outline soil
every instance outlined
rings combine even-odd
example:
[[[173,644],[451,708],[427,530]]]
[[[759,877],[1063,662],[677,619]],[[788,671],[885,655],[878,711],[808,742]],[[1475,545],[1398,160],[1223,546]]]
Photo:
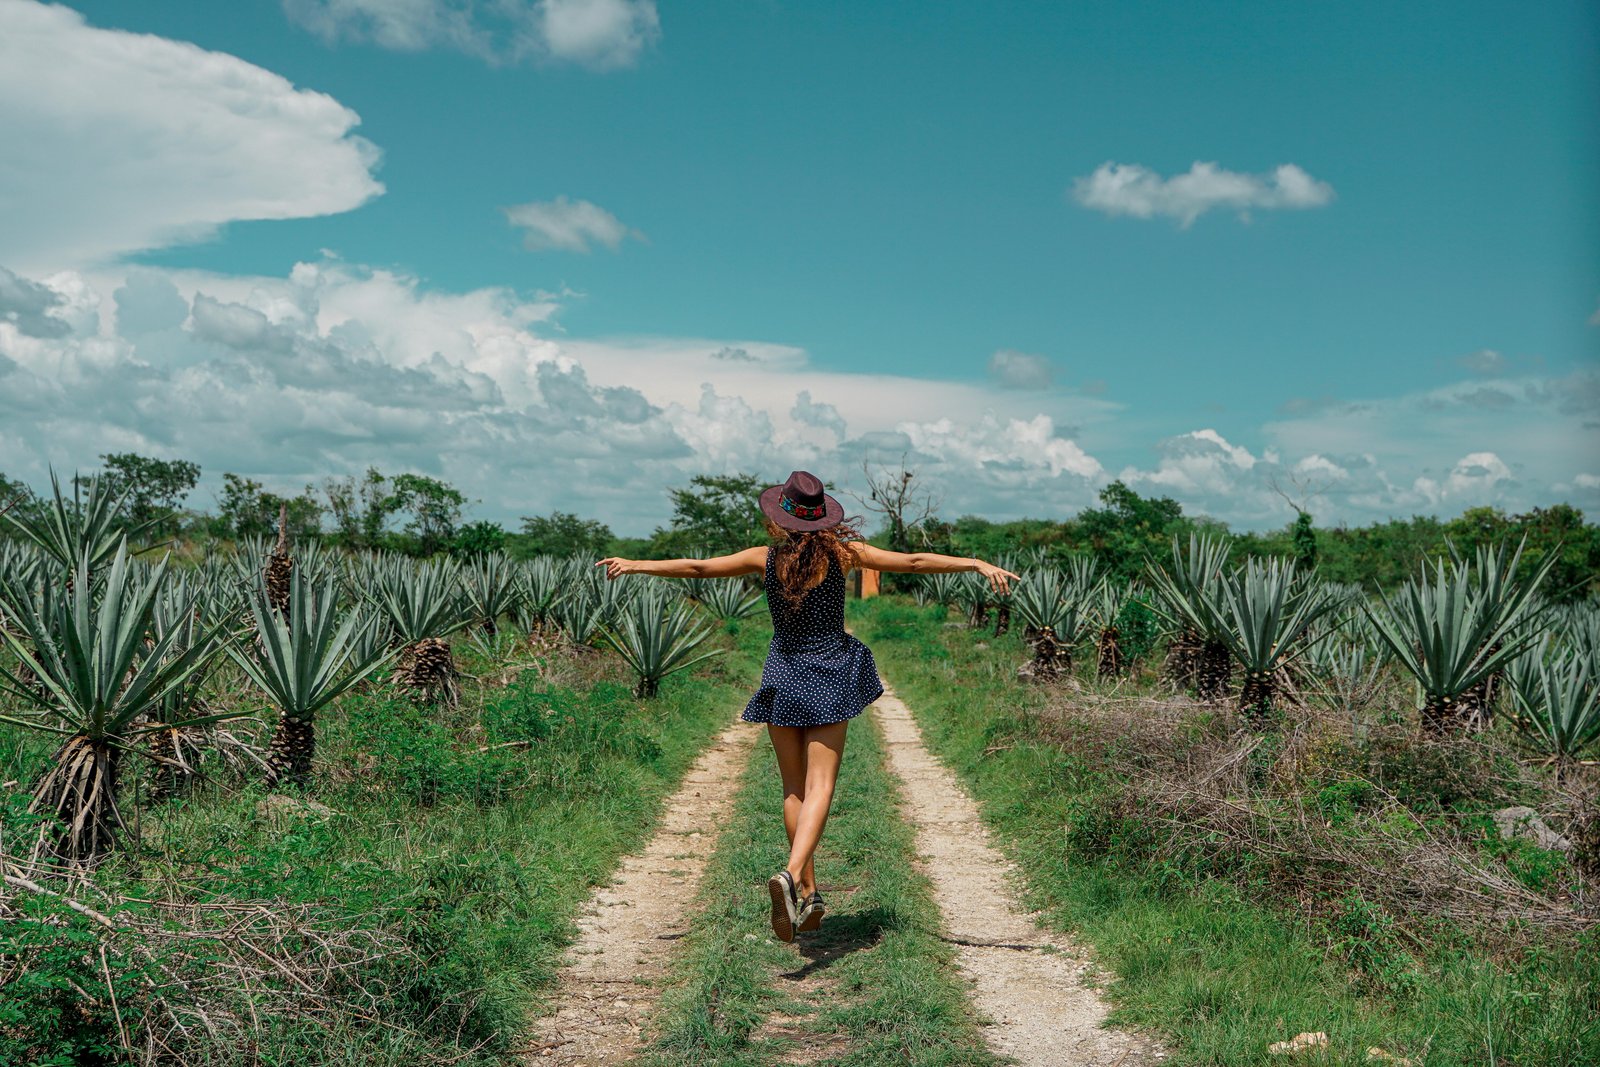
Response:
[[[876,715],[884,736],[891,771],[902,780],[906,816],[916,829],[919,858],[939,900],[947,939],[954,946],[960,970],[971,983],[973,1005],[985,1022],[984,1033],[991,1050],[1026,1067],[1134,1067],[1159,1063],[1166,1055],[1147,1036],[1103,1027],[1109,1008],[1090,982],[1094,973],[1091,961],[1070,939],[1047,931],[1021,905],[1014,884],[1018,872],[992,844],[977,807],[956,777],[929,753],[907,706],[890,692],[877,702]]]
[[[538,1023],[538,1035],[522,1050],[527,1062],[592,1067],[629,1063],[638,1051],[642,1027],[648,1021],[676,941],[688,932],[693,903],[718,829],[731,814],[739,779],[760,730],[738,721],[723,731],[691,767],[677,791],[665,803],[659,826],[644,850],[623,860],[611,884],[597,889],[584,907],[577,923],[580,933],[569,954],[552,1001],[558,1008]]]

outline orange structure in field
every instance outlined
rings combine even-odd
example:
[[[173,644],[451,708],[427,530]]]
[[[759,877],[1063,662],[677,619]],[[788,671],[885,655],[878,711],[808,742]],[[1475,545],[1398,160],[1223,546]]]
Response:
[[[873,569],[860,568],[858,572],[857,592],[861,599],[877,596],[880,590],[880,572]]]

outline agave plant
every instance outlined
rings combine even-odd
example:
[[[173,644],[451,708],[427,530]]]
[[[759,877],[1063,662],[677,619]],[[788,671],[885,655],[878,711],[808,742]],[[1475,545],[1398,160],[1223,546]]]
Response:
[[[1575,760],[1600,741],[1600,679],[1595,662],[1571,650],[1565,650],[1549,659],[1538,660],[1521,670],[1508,673],[1512,698],[1518,709],[1520,721],[1556,763],[1558,781],[1563,778]]]
[[[459,676],[447,638],[471,621],[458,587],[459,566],[443,560],[417,564],[398,559],[379,572],[374,599],[387,618],[393,639],[403,648],[394,680],[415,699],[425,703],[443,703],[453,706],[460,700]]]
[[[535,641],[540,640],[553,620],[552,613],[562,599],[564,586],[560,568],[551,557],[537,557],[523,566],[518,573],[518,599],[512,611],[520,629]]]
[[[1531,627],[1549,609],[1539,598],[1539,590],[1560,552],[1549,552],[1529,579],[1518,579],[1526,544],[1525,535],[1513,550],[1507,542],[1476,546],[1471,569],[1484,610],[1492,615],[1523,617]],[[1498,695],[1503,668],[1497,668],[1484,676],[1465,697],[1466,702],[1480,709],[1482,718],[1488,721]],[[1466,566],[1466,562],[1452,545],[1449,552],[1458,567]]]
[[[309,780],[315,752],[315,721],[317,713],[382,664],[391,652],[361,640],[361,628],[369,623],[356,611],[341,615],[336,583],[331,577],[313,585],[294,572],[290,581],[290,609],[286,614],[277,611],[263,577],[250,602],[258,640],[230,644],[228,652],[250,680],[268,694],[278,713],[267,760],[266,783],[270,788],[286,782],[303,785]]]
[[[556,605],[552,613],[553,620],[559,629],[570,650],[591,649],[593,639],[602,624],[599,601],[592,587],[584,583],[571,588]]]
[[[1032,678],[1043,681],[1054,680],[1070,670],[1073,649],[1083,640],[1092,624],[1083,592],[1059,571],[1050,567],[1031,571],[1014,587],[1013,610],[1024,621],[1035,656],[1030,667]]]
[[[696,620],[691,607],[676,598],[653,590],[634,597],[613,624],[602,631],[603,639],[617,651],[635,672],[638,679],[634,692],[640,698],[655,697],[663,679],[720,653],[720,649],[699,651],[712,634],[710,626]]]
[[[1294,561],[1272,558],[1266,560],[1252,559],[1219,583],[1217,597],[1203,601],[1204,609],[1217,613],[1210,630],[1217,634],[1243,669],[1244,681],[1240,691],[1239,710],[1254,727],[1261,727],[1269,721],[1275,708],[1278,673],[1291,658],[1305,651],[1301,639],[1319,619],[1337,610],[1341,602],[1315,581],[1298,581]]]
[[[1201,700],[1218,701],[1227,694],[1230,670],[1230,652],[1220,629],[1221,614],[1217,600],[1230,545],[1229,540],[1191,532],[1186,554],[1175,535],[1171,546],[1172,568],[1170,572],[1152,561],[1145,569],[1150,583],[1157,594],[1160,611],[1177,629],[1169,644],[1168,672],[1183,689],[1192,684]]]
[[[968,572],[959,575],[959,580],[956,586],[955,603],[967,611],[969,629],[980,629],[986,627],[988,622],[988,610],[992,600],[993,591],[989,582],[976,573]]]
[[[191,786],[198,775],[199,758],[215,731],[215,726],[203,725],[185,727],[172,725],[205,718],[211,710],[203,694],[209,666],[216,661],[223,645],[217,619],[208,627],[196,607],[200,594],[198,586],[181,577],[169,579],[152,605],[149,641],[161,642],[172,636],[171,654],[181,654],[203,639],[213,646],[203,651],[200,661],[206,665],[170,691],[147,714],[149,752],[155,764],[150,793],[152,800],[160,801]]]
[[[37,602],[16,602],[9,588],[0,591],[6,615],[18,632],[0,628],[0,638],[31,677],[26,683],[15,670],[0,669],[0,686],[34,709],[0,716],[0,721],[55,734],[64,739],[34,791],[30,810],[50,814],[59,824],[41,829],[40,847],[69,862],[93,863],[107,853],[122,822],[115,797],[120,759],[155,729],[143,719],[206,667],[206,657],[214,653],[214,630],[208,630],[180,649],[178,631],[147,644],[152,614],[166,576],[166,561],[141,574],[134,568],[124,540],[113,550],[109,568],[97,577],[93,572],[94,547],[86,545],[73,572],[70,591],[49,580],[40,586]],[[178,729],[223,721],[242,712],[202,714],[164,725]],[[178,608],[193,613],[192,603]]]
[[[1102,579],[1094,588],[1089,598],[1090,611],[1098,631],[1097,644],[1097,676],[1101,681],[1119,677],[1126,671],[1126,662],[1121,644],[1119,621],[1123,613],[1138,591],[1137,584],[1122,582],[1108,577]]]
[[[81,479],[74,479],[70,502],[63,494],[59,481],[53,469],[50,473],[52,498],[36,515],[0,511],[0,523],[15,535],[39,548],[64,572],[74,572],[87,560],[89,572],[93,573],[116,553],[128,538],[147,529],[149,524],[125,530],[118,516],[130,489],[116,495],[99,477],[88,479],[86,493]]]
[[[493,637],[498,631],[497,619],[513,611],[520,594],[516,573],[509,559],[501,553],[485,553],[468,562],[462,573],[462,587],[470,610],[487,636]]]
[[[1421,695],[1422,726],[1436,736],[1456,730],[1480,728],[1484,722],[1484,710],[1477,698],[1479,683],[1514,659],[1539,636],[1528,624],[1527,610],[1509,610],[1508,603],[1489,600],[1477,586],[1467,568],[1436,560],[1431,575],[1427,566],[1392,596],[1381,596],[1382,610],[1369,606],[1367,610],[1376,633],[1402,667],[1416,679]]]
[[[740,579],[704,579],[706,585],[701,600],[709,611],[719,619],[742,619],[748,617],[756,611],[761,601],[761,592],[752,589]]]

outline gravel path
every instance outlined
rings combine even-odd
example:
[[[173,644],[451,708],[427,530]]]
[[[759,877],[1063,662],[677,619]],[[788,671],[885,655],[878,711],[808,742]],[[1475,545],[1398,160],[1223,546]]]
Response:
[[[1020,904],[1012,883],[1014,868],[991,843],[977,807],[957,778],[928,752],[907,706],[889,691],[876,704],[876,715],[884,735],[890,770],[902,780],[906,815],[916,828],[918,851],[942,907],[947,940],[955,946],[959,967],[972,984],[973,1005],[989,1022],[984,1033],[993,1052],[1014,1058],[1023,1067],[1136,1067],[1160,1062],[1164,1055],[1143,1036],[1102,1028],[1108,1007],[1085,979],[1091,964],[1069,940],[1043,930]]]
[[[674,943],[688,931],[692,906],[717,833],[731,813],[739,779],[760,730],[737,721],[724,730],[691,767],[677,791],[666,802],[661,822],[644,850],[623,860],[611,884],[596,889],[577,920],[581,935],[571,948],[552,1002],[559,1008],[537,1024],[538,1036],[524,1049],[525,1062],[590,1067],[629,1063],[638,1050],[641,1027],[649,1020]]]

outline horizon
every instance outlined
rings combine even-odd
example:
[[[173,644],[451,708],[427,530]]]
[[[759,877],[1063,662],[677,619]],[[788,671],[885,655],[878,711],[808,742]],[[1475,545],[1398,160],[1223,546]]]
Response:
[[[478,503],[471,516],[503,523],[563,510],[644,535],[671,520],[667,490],[700,473],[815,471],[859,493],[861,464],[908,462],[943,499],[947,516],[1072,518],[1114,480],[1245,533],[1281,529],[1295,518],[1279,489],[1301,496],[1322,527],[1570,504],[1594,516],[1600,495],[1600,14],[1575,0],[1528,8],[1349,5],[1332,14],[1253,3],[1163,8],[924,5],[913,19],[897,8],[540,0],[500,4],[493,19],[451,3],[305,0],[239,4],[0,1],[0,123],[12,156],[0,184],[0,473],[33,486],[108,452],[193,460],[205,473],[191,498],[214,500],[225,470],[285,493],[372,467],[445,479]]]

